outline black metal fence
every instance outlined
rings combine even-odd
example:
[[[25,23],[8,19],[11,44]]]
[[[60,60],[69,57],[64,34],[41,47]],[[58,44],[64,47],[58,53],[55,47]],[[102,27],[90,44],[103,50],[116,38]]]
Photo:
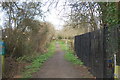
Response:
[[[91,32],[84,34],[76,36],[75,37],[75,50],[78,57],[83,61],[86,66],[90,68],[91,73],[98,78],[108,78],[113,77],[114,70],[112,65],[114,61],[112,60],[114,59],[113,54],[117,51],[118,54],[118,48],[119,50],[118,46],[120,33],[119,28],[120,27],[118,24],[117,27],[110,28],[106,27],[104,27],[104,29],[97,30],[93,32]]]

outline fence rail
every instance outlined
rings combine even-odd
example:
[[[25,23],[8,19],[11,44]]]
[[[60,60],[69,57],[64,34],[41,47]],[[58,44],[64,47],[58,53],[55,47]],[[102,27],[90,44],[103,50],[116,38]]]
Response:
[[[75,47],[75,51],[78,57],[83,61],[85,65],[89,67],[92,74],[98,78],[108,78],[113,77],[114,72],[112,64],[113,64],[113,54],[117,51],[119,51],[119,47],[117,46],[119,46],[120,32],[120,25],[117,25],[117,27],[113,27],[111,28],[105,27],[102,29],[97,30],[95,31],[80,35],[76,36],[75,37],[75,44],[74,42]]]

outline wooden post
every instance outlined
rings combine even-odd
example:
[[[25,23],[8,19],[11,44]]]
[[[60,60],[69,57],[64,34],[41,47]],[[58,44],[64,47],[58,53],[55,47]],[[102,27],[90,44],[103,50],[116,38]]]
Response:
[[[120,65],[116,65],[117,64],[119,63],[117,62],[115,62],[115,73],[114,71],[115,77],[116,78],[120,78]],[[120,24],[120,1],[118,2],[116,2],[116,9],[117,7],[116,11],[117,9],[117,14],[118,24]],[[118,52],[120,47],[119,44],[118,42],[118,44]],[[119,54],[120,52],[116,53]],[[118,35],[119,35],[119,34],[118,33]],[[115,55],[116,55],[116,54],[115,53]],[[115,57],[116,59],[116,56]],[[118,58],[118,57],[117,56],[117,58]]]
[[[2,55],[0,55],[0,79],[2,79]],[[2,30],[0,30],[0,41],[2,41]]]
[[[4,57],[5,51],[5,45],[3,41],[1,39],[0,42],[0,54],[1,62],[0,60],[1,64],[0,68],[2,69],[0,73],[2,74],[0,76],[2,76],[4,72],[4,67],[5,61]]]

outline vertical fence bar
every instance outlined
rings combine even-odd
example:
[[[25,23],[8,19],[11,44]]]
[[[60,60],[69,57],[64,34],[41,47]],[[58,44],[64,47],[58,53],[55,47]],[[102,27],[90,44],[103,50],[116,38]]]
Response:
[[[109,28],[105,26],[103,29],[100,29],[95,31],[80,35],[75,37],[75,50],[78,57],[84,62],[86,66],[90,67],[90,70],[92,74],[98,78],[112,78],[114,73],[112,72],[112,68],[109,68],[110,63],[107,62],[110,61],[111,61],[109,57],[113,56],[111,55],[114,51],[115,50],[110,48],[114,48],[114,44],[113,46],[110,42],[109,44],[109,40],[111,40],[111,38],[115,38],[114,40],[119,40],[119,41],[117,41],[118,45],[118,50],[119,52],[116,54],[120,53],[120,48],[119,44],[120,44],[120,31],[119,26],[117,30],[118,30],[116,34],[116,27],[112,28],[110,32],[109,29]],[[120,62],[117,57],[117,60],[120,64]],[[109,50],[111,51],[108,51]]]

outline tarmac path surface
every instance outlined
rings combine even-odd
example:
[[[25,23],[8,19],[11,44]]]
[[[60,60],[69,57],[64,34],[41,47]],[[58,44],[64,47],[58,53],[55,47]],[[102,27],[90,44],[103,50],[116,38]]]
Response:
[[[45,62],[38,72],[37,72],[33,74],[33,78],[93,78],[93,77],[85,66],[81,66],[75,65],[65,59],[64,58],[64,53],[65,55],[64,51],[61,50],[60,45],[59,43],[56,43],[56,50],[54,55],[49,59],[47,59],[49,60]]]

